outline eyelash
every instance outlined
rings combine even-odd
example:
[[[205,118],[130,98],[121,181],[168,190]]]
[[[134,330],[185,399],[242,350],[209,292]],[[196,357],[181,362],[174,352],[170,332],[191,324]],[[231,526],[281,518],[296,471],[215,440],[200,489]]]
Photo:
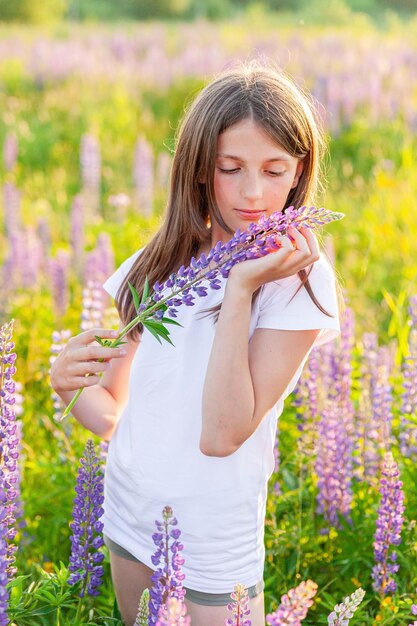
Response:
[[[223,173],[232,174],[240,170],[238,169],[240,168],[231,169],[233,170],[224,169],[219,167],[218,169]],[[280,176],[284,174],[284,172],[274,172],[268,171],[268,173],[274,176]]]

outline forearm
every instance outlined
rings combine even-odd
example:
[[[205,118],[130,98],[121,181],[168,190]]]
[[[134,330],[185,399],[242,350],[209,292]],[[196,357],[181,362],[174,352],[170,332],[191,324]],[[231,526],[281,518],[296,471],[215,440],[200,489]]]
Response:
[[[239,447],[247,437],[254,410],[255,398],[249,364],[249,349],[248,349],[252,294],[242,289],[229,279],[218,320],[205,380],[202,403],[202,430],[200,446],[204,454],[220,456],[229,454]]]
[[[113,432],[117,422],[118,407],[116,402],[113,397],[107,389],[99,385],[92,385],[94,386],[84,388],[82,392],[71,411],[71,414],[80,424],[93,433],[104,439],[109,440]],[[57,392],[65,404],[67,406],[75,395],[76,391],[64,391]],[[65,419],[72,419],[69,417]]]

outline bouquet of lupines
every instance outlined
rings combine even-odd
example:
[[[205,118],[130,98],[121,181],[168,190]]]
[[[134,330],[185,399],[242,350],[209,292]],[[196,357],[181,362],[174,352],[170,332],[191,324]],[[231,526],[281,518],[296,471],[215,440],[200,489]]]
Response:
[[[206,257],[204,253],[196,260],[193,256],[188,267],[181,266],[177,273],[172,273],[164,283],[155,282],[151,291],[146,278],[141,301],[134,286],[128,283],[138,315],[123,328],[116,339],[112,340],[95,337],[102,346],[117,347],[123,343],[122,339],[132,328],[140,323],[161,343],[161,338],[172,344],[166,324],[182,325],[173,320],[177,313],[177,307],[182,305],[193,306],[195,302],[195,296],[203,297],[207,295],[209,289],[220,289],[221,285],[219,277],[228,278],[230,271],[234,265],[246,260],[259,258],[277,250],[281,247],[277,239],[277,235],[284,235],[289,227],[314,229],[314,228],[343,218],[345,214],[321,208],[303,206],[297,209],[291,206],[284,213],[280,211],[274,212],[268,217],[262,216],[258,222],[252,222],[246,230],[237,229],[231,239],[224,244],[219,241]],[[64,412],[61,419],[65,418],[70,412],[82,391],[80,388]],[[167,288],[171,293],[162,294]],[[208,281],[208,285],[202,285],[202,281]]]

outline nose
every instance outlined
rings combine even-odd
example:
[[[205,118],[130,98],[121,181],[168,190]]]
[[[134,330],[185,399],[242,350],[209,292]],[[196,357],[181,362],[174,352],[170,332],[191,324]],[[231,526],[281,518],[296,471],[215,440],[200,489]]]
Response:
[[[249,173],[245,178],[242,187],[242,195],[244,199],[251,200],[256,200],[261,198],[263,194],[262,187],[262,182],[256,174],[250,175]]]

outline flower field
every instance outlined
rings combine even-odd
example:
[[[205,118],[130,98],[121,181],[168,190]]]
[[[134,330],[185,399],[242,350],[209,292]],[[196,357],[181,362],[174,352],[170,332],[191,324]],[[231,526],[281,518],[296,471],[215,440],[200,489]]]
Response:
[[[162,220],[176,126],[185,105],[213,74],[236,60],[262,56],[275,60],[313,93],[330,141],[325,164],[327,184],[318,204],[346,217],[320,230],[323,245],[334,260],[346,302],[340,340],[314,350],[279,422],[275,472],[271,480],[265,531],[265,597],[268,625],[354,624],[358,626],[409,625],[417,618],[417,255],[414,244],[417,239],[417,20],[378,31],[364,19],[337,30],[266,22],[259,17],[251,23],[243,18],[235,23],[151,24],[107,27],[65,25],[48,30],[0,26],[0,128],[2,197],[0,219],[0,623],[21,626],[122,626],[111,584],[108,551],[101,538],[102,487],[107,447],[70,417],[60,422],[64,407],[49,385],[50,364],[70,336],[94,327],[118,327],[117,313],[101,285],[120,263],[149,240]],[[150,591],[150,616],[143,598],[136,624],[186,624],[180,568],[187,549],[181,543],[181,522],[167,504],[149,542],[155,545],[155,586]],[[158,568],[167,527],[173,542],[171,571],[177,598],[168,598]],[[244,591],[237,580],[230,607],[230,625],[249,623]]]

